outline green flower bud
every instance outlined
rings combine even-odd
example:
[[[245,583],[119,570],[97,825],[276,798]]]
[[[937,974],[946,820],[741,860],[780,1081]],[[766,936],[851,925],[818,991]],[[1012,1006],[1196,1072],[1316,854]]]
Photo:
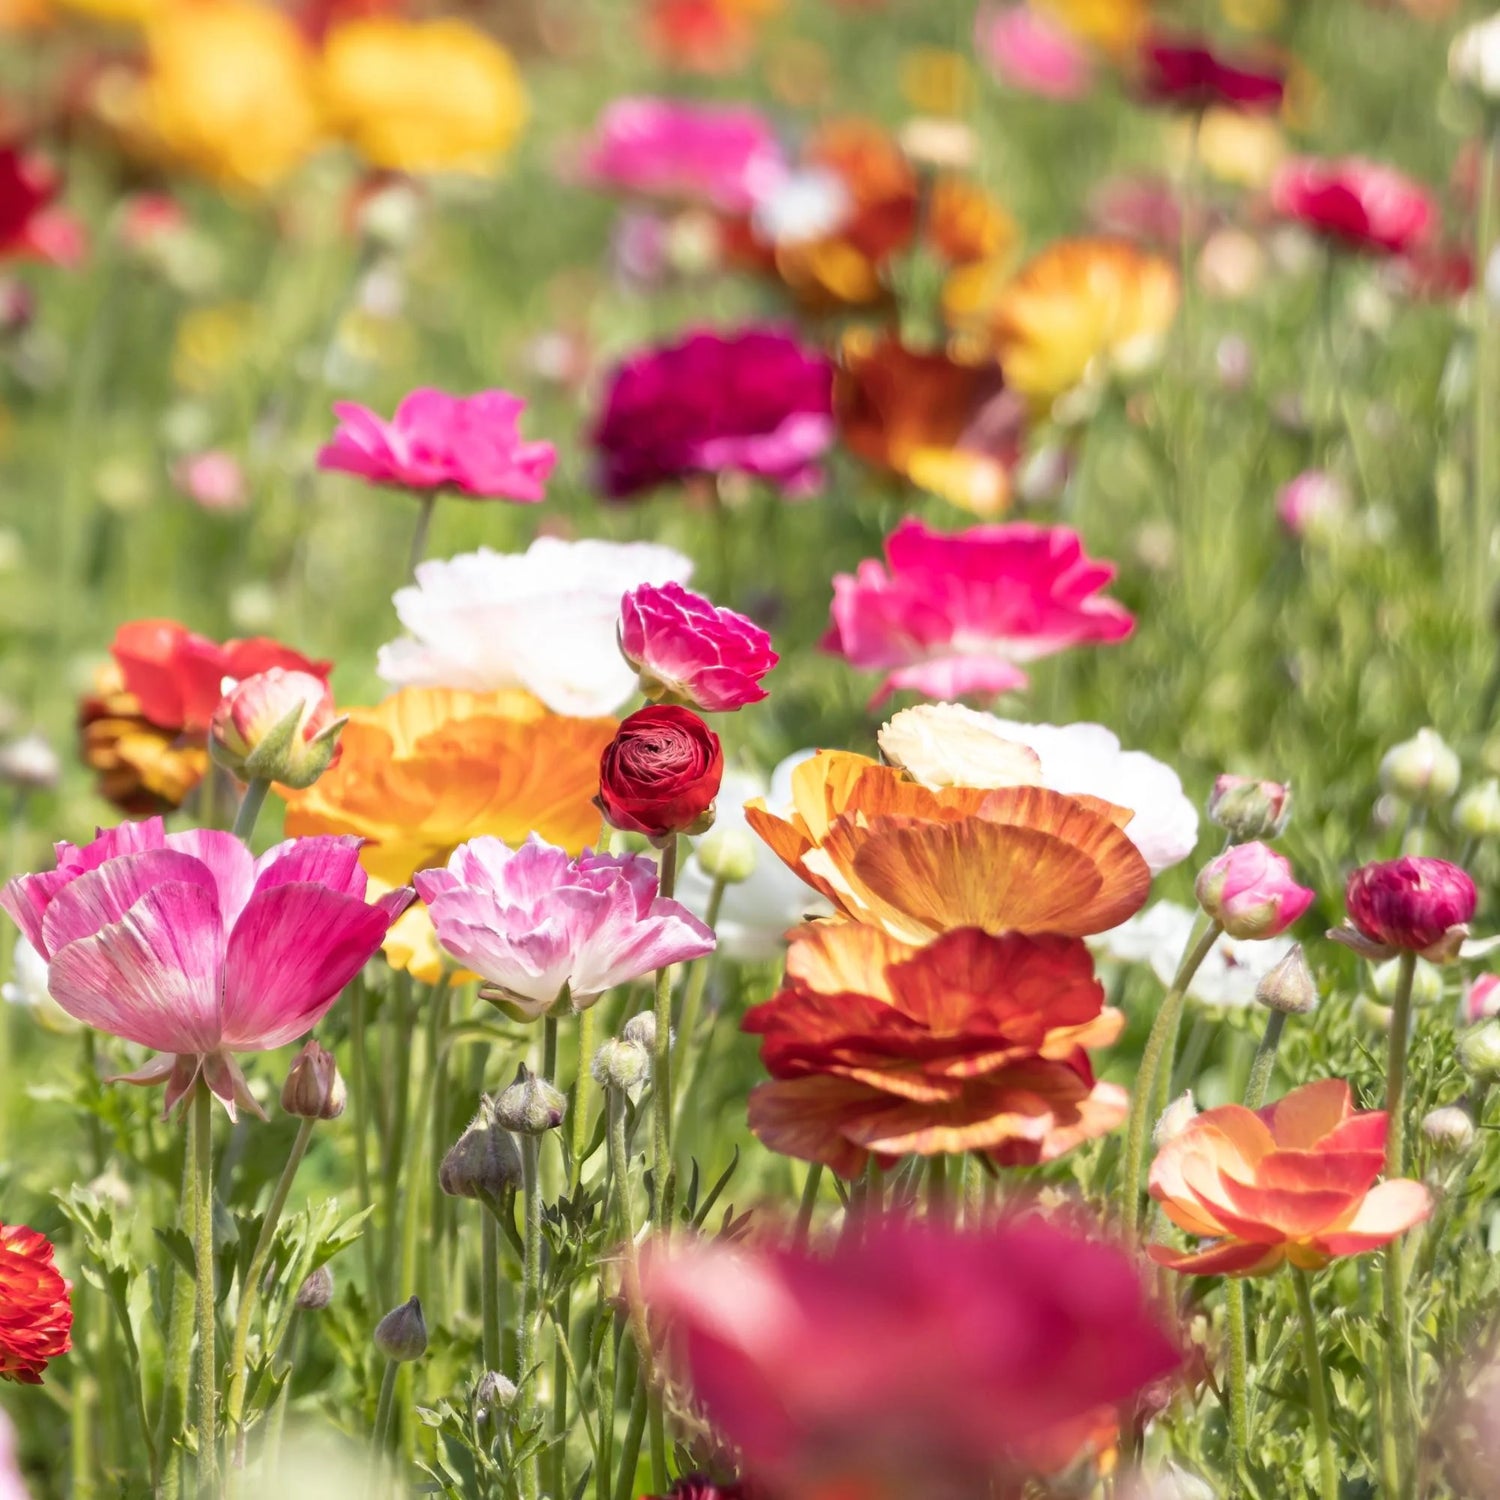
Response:
[[[1475,1124],[1468,1111],[1459,1106],[1445,1106],[1430,1111],[1421,1122],[1422,1132],[1434,1149],[1444,1155],[1462,1155],[1472,1146],[1476,1133]]]
[[[1382,788],[1411,804],[1430,806],[1449,800],[1457,790],[1461,776],[1459,758],[1434,729],[1424,727],[1411,739],[1395,746],[1387,752],[1380,765],[1379,778]]]
[[[533,1074],[523,1063],[518,1069],[516,1080],[501,1093],[495,1103],[495,1118],[502,1128],[517,1134],[540,1135],[559,1126],[566,1115],[567,1099],[548,1081]]]
[[[1319,999],[1315,982],[1300,944],[1294,944],[1286,956],[1261,978],[1254,993],[1257,1002],[1269,1009],[1287,1014],[1308,1014],[1316,1008]]]
[[[1457,1058],[1464,1072],[1477,1083],[1488,1086],[1500,1080],[1500,1021],[1490,1020],[1466,1032],[1458,1041]]]
[[[330,1306],[334,1291],[334,1278],[331,1269],[325,1265],[311,1272],[304,1280],[296,1295],[295,1304],[297,1309],[305,1311],[318,1311]]]
[[[413,1295],[408,1301],[385,1315],[374,1330],[374,1343],[379,1352],[393,1362],[411,1362],[420,1358],[427,1350],[428,1336],[420,1300]]]
[[[1490,778],[1465,792],[1456,805],[1453,816],[1455,824],[1464,834],[1476,839],[1491,839],[1500,837],[1500,780]]]
[[[513,1137],[499,1125],[495,1117],[495,1102],[488,1096],[482,1096],[479,1109],[471,1123],[445,1155],[439,1170],[439,1182],[443,1192],[450,1196],[472,1199],[497,1205],[506,1189],[519,1189],[522,1184],[522,1164],[519,1149]]]
[[[697,863],[706,875],[727,885],[739,884],[749,879],[755,870],[757,859],[757,842],[747,829],[729,826],[715,829],[699,840],[693,850]]]
[[[627,1091],[643,1082],[650,1076],[652,1060],[650,1050],[623,1038],[605,1042],[596,1053],[592,1065],[593,1078],[603,1087]]]

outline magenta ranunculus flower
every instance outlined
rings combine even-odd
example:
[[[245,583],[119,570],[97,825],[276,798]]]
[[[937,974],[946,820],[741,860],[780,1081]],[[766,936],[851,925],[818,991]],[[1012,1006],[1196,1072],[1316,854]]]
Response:
[[[625,594],[621,604],[620,644],[623,656],[640,674],[642,691],[654,702],[673,701],[709,712],[731,711],[768,696],[759,681],[779,660],[768,633],[744,616],[715,604],[671,581],[663,586],[644,584]]]
[[[760,113],[747,107],[692,103],[655,97],[629,97],[616,100],[605,109],[586,148],[582,166],[584,177],[597,185],[638,195],[702,204],[729,213],[747,213],[787,170],[784,158],[773,131]]]
[[[1000,82],[1017,90],[1056,100],[1071,100],[1085,96],[1093,85],[1094,63],[1087,47],[1062,25],[1024,3],[982,7],[975,23],[975,50]]]
[[[0,893],[0,902],[48,964],[48,990],[64,1011],[90,1027],[165,1054],[123,1080],[143,1084],[167,1082],[167,1110],[188,1094],[200,1076],[233,1116],[237,1104],[259,1113],[234,1054],[280,1048],[308,1032],[380,946],[390,925],[413,897],[405,887],[368,904],[358,838],[322,836],[284,842],[257,859],[229,832],[197,829],[167,835],[160,817],[102,832],[86,847],[58,844],[56,870],[13,878]]]
[[[414,881],[429,910],[440,944],[461,963],[476,973],[529,1020],[542,1016],[567,988],[575,1009],[587,1008],[605,991],[663,967],[707,955],[715,947],[714,933],[680,903],[660,896],[657,863],[647,856],[585,852],[576,858],[532,834],[518,850],[488,835],[459,846],[445,868],[417,872]]]
[[[1142,46],[1140,58],[1140,86],[1147,99],[1197,112],[1216,106],[1248,112],[1277,110],[1285,92],[1281,73],[1225,61],[1200,39],[1153,37]]]
[[[552,443],[523,441],[517,425],[526,401],[504,390],[486,391],[470,397],[456,397],[435,389],[419,388],[402,399],[389,423],[359,404],[340,402],[333,406],[341,425],[318,456],[319,468],[355,474],[373,482],[421,492],[454,491],[479,499],[502,499],[533,505],[545,499],[545,485],[557,458]]]
[[[734,333],[696,332],[676,344],[647,349],[616,368],[592,437],[599,456],[601,486],[610,498],[624,498],[692,474],[741,473],[769,480],[791,496],[815,492],[822,484],[821,460],[834,439],[832,367],[823,354],[803,347],[789,333],[773,328],[751,328]]]
[[[1260,842],[1248,842],[1234,845],[1204,866],[1194,887],[1200,905],[1234,940],[1257,941],[1277,936],[1294,923],[1312,903],[1315,892],[1296,883],[1289,862]]]
[[[1471,877],[1458,866],[1437,858],[1408,856],[1394,860],[1367,864],[1351,873],[1346,888],[1346,907],[1355,931],[1367,944],[1391,952],[1412,951],[1439,962],[1453,959],[1466,935],[1477,904],[1477,892]]]
[[[900,689],[911,689],[933,699],[949,701],[972,695],[989,696],[1027,686],[1028,678],[1016,663],[1037,659],[1080,644],[1118,642],[1131,634],[1134,618],[1120,603],[1099,593],[1116,575],[1113,565],[1089,559],[1075,530],[1022,523],[977,526],[957,533],[938,533],[917,520],[907,520],[886,540],[886,563],[867,559],[854,574],[835,575],[830,629],[821,645],[861,669],[886,672],[873,704]]]
[[[1282,165],[1271,187],[1272,204],[1277,213],[1346,248],[1373,253],[1406,254],[1421,247],[1430,237],[1437,223],[1437,211],[1431,196],[1423,186],[1390,166],[1354,157],[1335,160],[1296,158]]]

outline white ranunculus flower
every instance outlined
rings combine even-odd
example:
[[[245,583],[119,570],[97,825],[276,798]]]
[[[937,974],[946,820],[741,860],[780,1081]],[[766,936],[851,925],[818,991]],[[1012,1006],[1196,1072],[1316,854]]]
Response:
[[[1042,778],[1041,758],[1029,746],[999,737],[987,716],[957,704],[921,704],[898,712],[879,731],[878,742],[885,761],[900,768],[922,784],[931,788],[962,787],[986,789],[1039,784]]]
[[[1500,13],[1469,26],[1457,34],[1450,47],[1448,63],[1450,77],[1457,84],[1472,90],[1489,102],[1500,102]]]
[[[415,585],[398,590],[393,601],[407,635],[380,648],[377,671],[393,687],[426,686],[485,692],[519,688],[531,692],[554,712],[581,717],[605,715],[619,708],[635,689],[636,673],[622,658],[617,641],[621,597],[642,583],[687,582],[692,561],[672,549],[654,544],[539,538],[523,553],[500,553],[487,549],[418,565]]]
[[[784,933],[808,917],[831,915],[832,908],[824,898],[814,892],[752,834],[758,856],[749,880],[726,887],[717,925],[718,952],[736,961],[761,961],[777,958],[784,949]],[[740,828],[749,831],[743,805],[763,795],[771,812],[789,816],[792,805],[791,774],[794,768],[816,752],[806,749],[781,762],[771,775],[769,790],[764,779],[740,770],[726,770],[716,804],[715,829]],[[675,896],[700,918],[705,917],[713,882],[698,864],[696,852],[685,861],[679,873]]]
[[[1102,957],[1124,965],[1147,964],[1165,987],[1170,985],[1187,947],[1199,913],[1170,901],[1158,901],[1116,928],[1087,940]],[[1261,979],[1295,946],[1291,938],[1284,936],[1258,941],[1244,941],[1221,936],[1200,966],[1188,988],[1188,999],[1219,1008],[1243,1008],[1255,1003],[1255,991]]]

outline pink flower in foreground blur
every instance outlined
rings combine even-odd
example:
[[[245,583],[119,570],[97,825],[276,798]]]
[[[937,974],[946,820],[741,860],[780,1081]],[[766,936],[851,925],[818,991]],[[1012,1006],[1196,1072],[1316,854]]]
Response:
[[[713,1427],[742,1454],[748,1478],[791,1500],[832,1493],[928,1496],[990,1493],[985,1482],[1066,1460],[1096,1425],[1099,1412],[1177,1370],[1180,1354],[1151,1311],[1136,1268],[1125,1252],[1036,1219],[1013,1219],[963,1233],[936,1225],[886,1221],[842,1240],[826,1256],[765,1246],[678,1242],[649,1246],[643,1267],[643,1298]]]
[[[1371,863],[1353,871],[1346,886],[1346,907],[1355,931],[1365,943],[1390,952],[1416,952],[1437,962],[1453,958],[1466,935],[1478,901],[1473,880],[1458,866],[1436,858],[1406,856],[1393,861]]]
[[[1482,1021],[1500,1016],[1500,974],[1488,973],[1474,978],[1464,991],[1460,1004],[1460,1024],[1475,1025]]]
[[[180,492],[206,511],[229,512],[243,510],[249,499],[244,471],[236,458],[224,450],[208,450],[180,458],[172,467],[171,475],[173,482]]]
[[[1142,46],[1140,58],[1140,85],[1146,99],[1200,112],[1216,106],[1245,111],[1274,111],[1280,107],[1284,93],[1284,83],[1280,73],[1230,63],[1218,56],[1199,39],[1152,38]]]
[[[646,196],[703,204],[728,213],[747,213],[785,172],[784,159],[771,128],[757,111],[744,107],[693,103],[652,97],[617,99],[603,111],[582,162],[585,177],[597,185]]]
[[[74,266],[83,260],[86,250],[85,232],[80,219],[53,203],[61,184],[56,172],[40,157],[14,147],[0,146],[0,260],[8,257],[37,259],[64,266]]]
[[[523,441],[517,424],[526,402],[502,389],[458,398],[435,389],[421,387],[402,399],[391,422],[384,421],[364,406],[337,402],[333,409],[341,423],[332,440],[318,455],[319,468],[356,474],[370,481],[417,491],[455,490],[479,499],[504,499],[527,504],[541,503],[557,454],[551,443]]]
[[[873,704],[904,688],[938,700],[956,700],[969,695],[989,696],[1027,686],[1028,678],[1016,663],[1037,659],[1080,644],[1117,642],[1129,636],[1135,623],[1128,609],[1099,593],[1115,576],[1114,566],[1088,558],[1075,530],[1022,523],[980,526],[947,535],[909,518],[886,540],[886,563],[867,559],[854,574],[838,574],[833,581],[832,625],[821,645],[861,669],[886,672]]]
[[[1203,867],[1195,886],[1198,901],[1207,915],[1217,921],[1231,938],[1244,941],[1259,941],[1277,936],[1294,923],[1312,903],[1315,892],[1296,883],[1287,860],[1260,842],[1237,843]]]
[[[419,871],[413,880],[427,905],[441,946],[500,993],[501,998],[531,1020],[545,1014],[567,988],[575,1009],[586,1009],[604,991],[661,968],[705,955],[714,949],[714,933],[680,903],[660,896],[657,863],[648,856],[584,852],[575,859],[534,834],[517,850],[488,835],[459,846],[445,868]]]
[[[1394,168],[1355,157],[1334,160],[1296,158],[1282,165],[1272,184],[1271,199],[1276,212],[1351,250],[1402,255],[1421,247],[1436,226],[1437,210],[1427,189]]]
[[[675,701],[708,712],[731,711],[768,696],[759,681],[779,661],[767,632],[742,615],[714,604],[673,581],[660,586],[644,584],[625,594],[621,606],[620,647],[625,658],[640,674],[643,693],[653,701]]]
[[[1084,96],[1093,84],[1093,64],[1088,50],[1064,27],[1023,3],[984,8],[976,18],[975,49],[1000,82],[1018,90],[1053,99],[1070,100]]]
[[[1275,504],[1277,517],[1288,532],[1297,539],[1317,539],[1331,535],[1347,519],[1350,509],[1348,490],[1336,475],[1320,470],[1308,470],[1298,475],[1278,491]]]
[[[260,1114],[233,1053],[277,1049],[309,1031],[373,954],[413,894],[403,887],[368,905],[357,838],[320,836],[284,842],[257,859],[229,832],[197,829],[167,835],[160,817],[102,832],[86,847],[58,844],[56,870],[16,877],[0,893],[0,906],[14,918],[27,940],[48,960],[48,991],[66,1013],[95,1029],[164,1054],[124,1080],[144,1084],[167,1082],[167,1110],[187,1095],[200,1075],[233,1117],[237,1104]]]
[[[735,472],[767,479],[792,496],[815,492],[822,484],[821,460],[834,439],[833,368],[821,353],[802,347],[790,334],[771,328],[752,328],[734,333],[697,332],[675,344],[649,349],[625,361],[613,374],[592,440],[599,453],[602,489],[612,498],[624,498],[694,473],[719,474]]]

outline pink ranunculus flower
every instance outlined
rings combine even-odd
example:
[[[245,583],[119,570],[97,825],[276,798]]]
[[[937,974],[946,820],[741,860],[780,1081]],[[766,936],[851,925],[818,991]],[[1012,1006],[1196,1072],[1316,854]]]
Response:
[[[1023,92],[1058,100],[1072,100],[1086,95],[1092,86],[1095,71],[1090,53],[1066,28],[1023,3],[982,8],[976,21],[975,44],[977,52],[1001,83]]]
[[[427,905],[440,943],[458,961],[500,992],[502,999],[530,1020],[543,1015],[567,989],[575,1009],[586,1009],[606,990],[667,966],[704,956],[715,948],[714,933],[682,905],[659,894],[657,863],[646,856],[584,852],[576,858],[532,834],[518,850],[486,835],[458,847],[445,868],[419,871],[413,880]]]
[[[92,1028],[164,1054],[124,1080],[144,1084],[167,1082],[167,1110],[188,1094],[200,1076],[233,1116],[238,1104],[260,1114],[234,1054],[280,1048],[308,1032],[382,943],[388,928],[413,897],[405,887],[368,904],[357,838],[324,836],[285,841],[257,859],[229,832],[201,829],[168,834],[160,817],[103,831],[83,849],[60,842],[54,871],[14,877],[0,892],[0,904],[48,963],[48,989],[63,1011]]]
[[[828,359],[778,328],[753,327],[728,334],[699,331],[674,344],[648,349],[627,360],[614,371],[592,439],[599,455],[601,487],[610,498],[622,499],[693,474],[739,473],[766,479],[794,497],[812,493],[822,486],[821,460],[834,441],[833,372]]]
[[[1456,956],[1476,910],[1477,894],[1473,880],[1460,866],[1432,857],[1404,856],[1399,859],[1368,864],[1351,872],[1346,887],[1346,908],[1353,927],[1364,948],[1374,947],[1386,958],[1401,952],[1415,952],[1436,962],[1450,961]]]
[[[1321,470],[1307,470],[1296,476],[1277,492],[1275,507],[1278,519],[1289,534],[1299,540],[1319,540],[1334,536],[1350,517],[1351,504],[1347,488],[1337,475]]]
[[[1275,212],[1348,249],[1379,254],[1405,254],[1418,249],[1429,240],[1437,224],[1437,210],[1429,191],[1397,169],[1356,157],[1333,160],[1297,158],[1283,164],[1272,183],[1271,196]]]
[[[660,586],[644,584],[623,595],[621,607],[620,643],[623,656],[640,674],[642,690],[651,701],[675,701],[708,712],[732,711],[768,696],[760,681],[778,662],[769,634],[743,615],[716,605],[673,581]]]
[[[1460,1000],[1459,1020],[1462,1025],[1476,1025],[1480,1022],[1500,1016],[1500,974],[1487,973],[1475,977],[1466,987]]]
[[[1296,883],[1287,859],[1258,841],[1236,844],[1208,863],[1198,875],[1195,890],[1200,905],[1233,939],[1258,941],[1275,937],[1292,925],[1310,906],[1316,893]]]
[[[244,470],[234,455],[220,448],[186,455],[172,465],[171,476],[173,483],[181,493],[205,511],[216,512],[236,512],[244,509],[250,499]]]
[[[454,490],[478,499],[503,499],[526,504],[540,503],[545,497],[545,485],[557,458],[551,443],[523,441],[517,425],[526,401],[504,390],[486,391],[470,397],[456,397],[435,389],[419,388],[402,399],[389,423],[359,404],[340,402],[333,406],[341,425],[318,456],[319,468],[355,474],[376,483],[424,492]]]
[[[1089,559],[1075,530],[1021,523],[977,526],[957,533],[940,533],[910,518],[887,539],[885,563],[867,559],[854,574],[835,575],[830,629],[821,645],[860,669],[886,672],[872,704],[903,688],[937,700],[956,700],[971,695],[989,696],[1025,687],[1029,679],[1016,663],[1045,657],[1076,645],[1118,642],[1131,634],[1135,619],[1123,605],[1099,593],[1116,575],[1113,565]]]
[[[629,97],[616,100],[606,107],[584,152],[582,169],[585,179],[602,187],[672,201],[700,204],[729,213],[747,213],[787,170],[785,160],[771,127],[757,111],[746,107],[694,103],[654,97]]]

